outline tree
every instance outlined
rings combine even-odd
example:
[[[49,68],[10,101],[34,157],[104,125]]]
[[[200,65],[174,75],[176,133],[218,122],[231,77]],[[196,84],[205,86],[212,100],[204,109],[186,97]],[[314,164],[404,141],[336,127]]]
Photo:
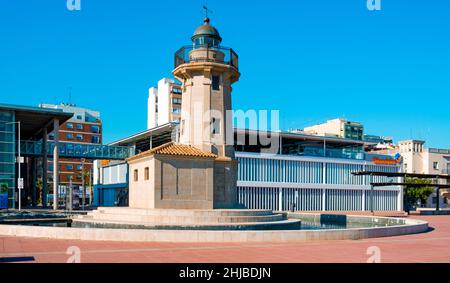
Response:
[[[42,194],[43,182],[42,178],[38,178],[36,181],[36,190],[37,190],[36,194],[37,198],[36,203],[38,204],[42,204]]]
[[[4,183],[0,183],[0,194],[7,194],[8,192],[8,184]]]
[[[434,189],[432,185],[432,181],[430,179],[412,178],[409,177],[405,178],[405,183],[412,184],[416,184],[425,185],[420,187],[410,186],[406,186],[405,189],[405,195],[407,198],[407,204],[413,206],[414,206],[419,200],[421,204],[425,204],[427,201],[429,197],[434,191]]]

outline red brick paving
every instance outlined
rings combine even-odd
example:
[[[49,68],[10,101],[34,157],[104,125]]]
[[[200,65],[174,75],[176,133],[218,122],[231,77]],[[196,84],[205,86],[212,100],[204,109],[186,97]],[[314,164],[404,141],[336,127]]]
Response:
[[[346,262],[365,263],[369,257],[366,252],[369,247],[376,246],[381,249],[381,262],[443,262],[450,263],[450,216],[411,216],[415,218],[429,221],[433,231],[421,234],[384,238],[359,240],[327,241],[312,242],[247,244],[243,243],[197,243],[193,244],[179,243],[140,243],[118,242],[105,242],[62,240],[12,237],[0,237],[0,257],[18,257],[33,256],[37,262],[66,262],[69,257],[66,253],[67,247],[76,246],[81,249],[81,262],[88,263],[94,262],[115,263],[141,262],[146,263],[242,263],[284,263],[293,262],[297,263]]]

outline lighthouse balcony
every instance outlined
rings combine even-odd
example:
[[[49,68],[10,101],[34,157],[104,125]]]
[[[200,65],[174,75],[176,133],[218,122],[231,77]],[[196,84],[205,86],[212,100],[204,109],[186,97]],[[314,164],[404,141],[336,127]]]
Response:
[[[238,70],[238,56],[234,50],[230,48],[222,47],[213,47],[206,45],[200,45],[194,46],[185,46],[183,47],[175,53],[175,68],[181,65],[186,63],[197,62],[211,62],[220,63],[232,66]]]

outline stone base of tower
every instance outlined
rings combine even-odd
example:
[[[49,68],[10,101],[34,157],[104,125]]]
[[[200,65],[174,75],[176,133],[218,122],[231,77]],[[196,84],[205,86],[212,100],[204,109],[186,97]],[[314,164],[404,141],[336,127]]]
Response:
[[[229,158],[219,158],[215,155],[189,146],[170,143],[150,151],[129,159],[129,207],[143,209],[229,209],[238,208],[237,201],[237,161]]]
[[[213,209],[227,209],[238,208],[237,195],[237,170],[238,162],[235,160],[227,158],[219,158],[215,160],[214,169],[214,198]]]

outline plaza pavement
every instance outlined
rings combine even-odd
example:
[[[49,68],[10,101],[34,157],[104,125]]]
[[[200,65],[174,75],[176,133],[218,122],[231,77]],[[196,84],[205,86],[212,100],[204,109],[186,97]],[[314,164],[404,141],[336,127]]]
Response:
[[[260,244],[232,243],[195,244],[187,243],[139,243],[105,242],[44,239],[36,238],[4,237],[0,236],[0,259],[10,258],[35,257],[33,262],[46,263],[64,263],[72,256],[65,253],[69,247],[76,246],[81,250],[81,263],[325,263],[364,263],[372,256],[367,254],[369,247],[378,247],[380,251],[380,260],[384,263],[396,262],[407,263],[423,262],[450,263],[450,216],[413,216],[409,217],[428,221],[432,231],[420,234],[383,238],[359,240],[325,241],[282,243],[264,243]]]

